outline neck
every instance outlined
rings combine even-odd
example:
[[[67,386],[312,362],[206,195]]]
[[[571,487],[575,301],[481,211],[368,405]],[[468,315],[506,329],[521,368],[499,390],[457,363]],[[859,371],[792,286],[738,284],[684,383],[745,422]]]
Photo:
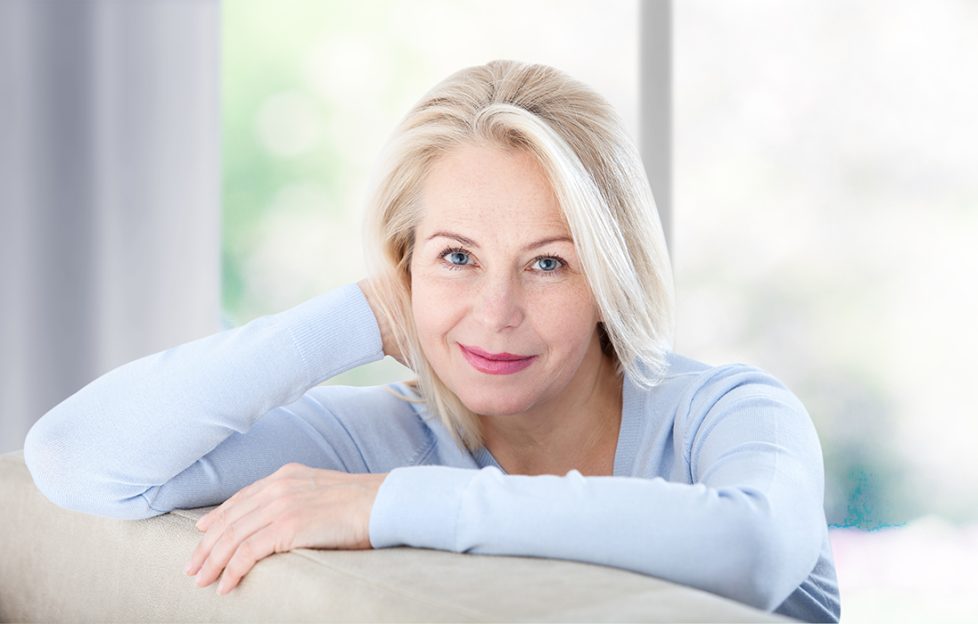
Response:
[[[616,372],[612,359],[602,355],[594,369],[582,372],[559,397],[524,413],[502,417],[481,417],[486,447],[507,473],[531,475],[548,474],[562,475],[574,468],[586,475],[612,475],[620,425],[622,404],[622,377]]]

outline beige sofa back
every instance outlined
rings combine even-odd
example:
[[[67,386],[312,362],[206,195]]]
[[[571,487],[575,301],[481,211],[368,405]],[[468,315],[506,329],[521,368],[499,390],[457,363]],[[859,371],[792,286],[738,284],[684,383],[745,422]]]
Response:
[[[216,596],[216,584],[201,589],[181,571],[201,537],[193,523],[210,508],[179,510],[150,519],[134,521],[106,519],[63,509],[52,504],[35,488],[20,451],[0,455],[0,621],[143,622],[343,621],[347,622],[542,621],[748,622],[789,621],[701,591],[613,568],[560,560],[461,554],[422,549],[398,548],[364,551],[333,551],[302,549],[261,560],[230,594]]]

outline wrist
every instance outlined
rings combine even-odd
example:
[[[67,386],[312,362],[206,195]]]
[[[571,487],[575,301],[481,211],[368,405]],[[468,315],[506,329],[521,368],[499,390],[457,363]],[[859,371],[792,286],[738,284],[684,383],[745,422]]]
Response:
[[[362,475],[362,484],[365,490],[367,503],[365,507],[366,511],[365,521],[360,525],[364,528],[364,533],[359,545],[360,548],[367,549],[373,549],[374,547],[370,541],[369,532],[369,527],[370,519],[379,490],[385,479],[389,473],[371,473]]]
[[[356,283],[363,293],[366,300],[372,311],[380,330],[384,354],[390,356],[399,362],[404,364],[389,324],[389,320],[380,303],[379,297],[370,278],[364,278]]]

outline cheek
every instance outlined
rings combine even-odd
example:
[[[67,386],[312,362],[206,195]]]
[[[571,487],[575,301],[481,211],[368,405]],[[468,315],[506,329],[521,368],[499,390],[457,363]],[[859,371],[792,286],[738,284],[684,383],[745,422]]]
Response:
[[[439,340],[442,335],[455,324],[459,299],[457,293],[438,280],[426,279],[421,276],[412,279],[412,308],[419,337],[424,345]]]
[[[596,330],[596,325],[599,318],[595,306],[588,301],[587,293],[562,293],[563,296],[554,296],[536,301],[534,306],[528,310],[528,316],[533,319],[533,326],[537,334],[543,338],[556,349],[563,351],[572,351],[586,349],[586,344]]]

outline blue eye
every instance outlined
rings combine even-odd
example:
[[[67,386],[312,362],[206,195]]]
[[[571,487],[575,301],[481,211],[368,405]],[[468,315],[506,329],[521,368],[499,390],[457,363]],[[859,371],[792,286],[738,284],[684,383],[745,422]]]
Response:
[[[541,255],[534,258],[531,264],[539,275],[546,276],[553,276],[561,274],[567,265],[566,261],[559,256],[552,254],[547,255]],[[473,265],[469,252],[462,247],[446,247],[438,255],[449,270],[460,270]]]
[[[442,260],[447,258],[448,268],[451,270],[457,270],[469,265],[469,254],[463,248],[446,248],[438,255]]]
[[[544,272],[553,272],[562,267],[562,261],[554,257],[540,257],[534,260]]]
[[[450,252],[449,255],[451,263],[458,265],[465,264],[467,259],[467,255],[463,252]]]

